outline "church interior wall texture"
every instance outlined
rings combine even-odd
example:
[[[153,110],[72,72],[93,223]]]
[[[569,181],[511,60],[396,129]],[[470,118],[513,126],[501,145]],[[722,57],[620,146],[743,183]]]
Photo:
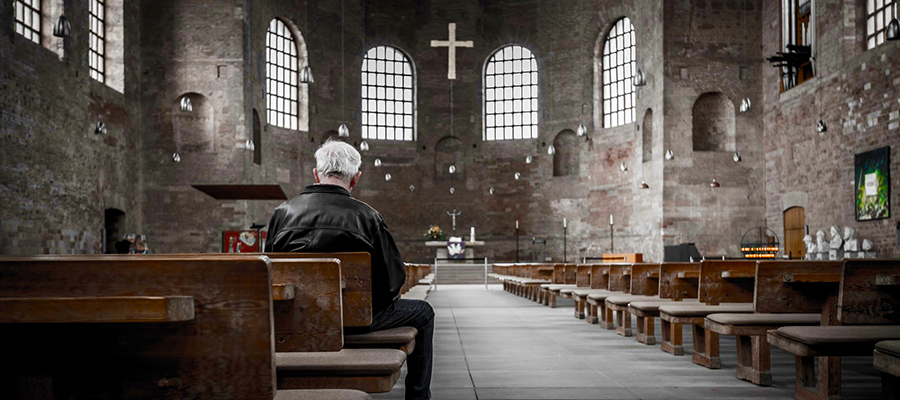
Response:
[[[568,221],[566,257],[569,261],[610,251],[609,215],[613,215],[615,252],[643,252],[647,260],[662,261],[663,245],[694,241],[703,254],[738,256],[741,233],[763,223],[781,235],[781,196],[797,191],[809,194],[807,220],[813,229],[833,224],[854,226],[882,252],[897,252],[896,219],[854,224],[852,206],[853,154],[884,145],[893,145],[894,188],[898,188],[898,63],[896,42],[868,52],[848,43],[847,13],[858,9],[849,1],[824,0],[819,36],[824,43],[840,43],[822,52],[822,76],[780,95],[777,72],[761,60],[777,51],[778,4],[775,0],[475,1],[366,1],[186,0],[124,1],[124,94],[88,78],[85,11],[81,1],[61,0],[73,21],[73,36],[65,40],[65,58],[12,32],[12,0],[0,0],[0,59],[5,67],[0,77],[0,156],[0,254],[101,252],[104,208],[125,210],[127,231],[147,234],[153,252],[221,252],[221,232],[266,222],[279,201],[218,201],[192,188],[192,184],[227,183],[279,184],[290,198],[313,182],[314,150],[344,122],[350,129],[349,143],[360,144],[360,67],[365,50],[379,44],[400,48],[416,66],[417,136],[413,142],[368,141],[371,150],[363,154],[363,179],[353,194],[382,212],[407,261],[426,262],[435,254],[422,244],[425,230],[435,223],[451,234],[448,210],[459,210],[457,234],[465,237],[473,226],[491,261],[516,259],[515,221],[520,221],[519,257],[531,261],[531,238],[546,239],[548,257],[563,260],[563,217]],[[533,50],[540,67],[538,140],[483,141],[482,70],[485,61],[498,47],[514,43]],[[266,123],[265,31],[276,16],[301,33],[316,81],[308,87],[308,130],[288,130]],[[597,55],[611,26],[626,15],[636,28],[639,64],[648,76],[636,103],[636,123],[612,128],[602,127]],[[734,113],[734,148],[743,158],[735,164],[732,151],[693,151],[692,107],[701,94],[723,93],[737,108],[744,96],[754,100],[750,113]],[[589,135],[575,140],[577,174],[554,176],[553,158],[546,150],[562,131],[574,131],[583,122]],[[457,22],[457,40],[473,40],[474,48],[457,49],[457,81],[447,80],[447,48],[431,48],[430,41],[447,39],[447,23]],[[245,143],[252,133],[254,109],[261,118],[261,162],[257,164]],[[811,98],[830,116],[828,133],[816,134]],[[178,100],[187,94],[203,112],[186,120],[178,111]],[[436,161],[458,163],[459,172],[452,175],[434,166]],[[93,134],[93,124],[100,118],[108,125],[108,135]],[[652,156],[645,160],[643,137],[649,128]],[[665,150],[674,150],[674,160],[664,160]],[[714,177],[723,187],[709,190]],[[171,162],[176,151],[182,162]]]

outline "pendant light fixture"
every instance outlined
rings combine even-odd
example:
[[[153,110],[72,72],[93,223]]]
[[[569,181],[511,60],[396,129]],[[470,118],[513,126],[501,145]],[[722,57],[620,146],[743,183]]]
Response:
[[[457,170],[456,166],[454,165],[450,165],[448,169],[448,172],[451,174],[455,174]]]
[[[100,121],[98,121],[95,126],[94,131],[95,134],[102,135],[106,135],[108,131],[106,126],[104,122]]]
[[[388,182],[392,180],[392,175],[389,173],[385,175],[385,181],[389,181]]]
[[[898,20],[897,6],[898,1],[895,0],[893,3],[893,11],[894,17],[887,26],[885,30],[885,35],[887,40],[892,41],[900,40],[900,20]]]
[[[173,153],[172,158],[172,162],[175,163],[179,163],[181,162],[181,158],[179,154],[179,153],[175,152],[177,153]]]
[[[750,111],[751,109],[751,100],[747,97],[746,97],[742,99],[740,107],[740,112],[742,113],[746,113]]]
[[[345,44],[345,11],[344,0],[342,0],[341,3],[341,112],[342,118],[345,118]],[[339,126],[338,131],[339,137],[349,137],[349,129],[345,123],[343,123]]]
[[[495,193],[495,190],[492,186],[489,190],[489,194],[492,195],[496,194]]]
[[[742,161],[742,159],[741,155],[737,152],[735,152],[733,156],[733,160],[736,164],[737,163]]]
[[[184,95],[181,99],[180,104],[180,108],[182,112],[192,112],[193,108],[192,107],[192,102],[188,96]]]
[[[455,194],[455,188],[453,187],[452,186],[449,190],[449,191],[451,195]]]
[[[577,136],[580,137],[584,137],[586,134],[586,128],[584,124],[583,123],[579,125],[576,131]]]
[[[71,25],[68,19],[63,15],[61,15],[54,26],[53,31],[53,36],[63,38],[69,37],[71,34]]]
[[[719,188],[721,185],[717,182],[715,178],[714,177],[712,181],[709,185],[710,188],[712,189]]]
[[[528,155],[525,160],[526,164],[531,164],[533,161],[533,157],[530,155]]]
[[[415,187],[414,185],[410,185],[409,187],[409,191],[411,192],[415,191]]]
[[[375,159],[374,161],[374,165],[377,169],[377,167],[381,167],[382,163],[383,162],[379,159]]]
[[[641,182],[640,189],[649,189],[649,185],[643,180]]]
[[[368,143],[366,142],[368,141],[363,140],[360,144],[360,151],[362,151],[364,152],[369,150],[370,148]]]
[[[557,152],[556,151],[555,147],[551,144],[548,148],[547,153],[552,156],[553,155]]]
[[[255,150],[255,145],[252,139],[247,139],[245,143],[245,148],[247,151],[251,151],[251,152]]]
[[[622,172],[626,172],[628,170],[627,165],[626,163],[622,162],[619,167],[619,168]]]
[[[665,159],[668,160],[673,160],[674,158],[674,152],[671,150],[667,150],[665,154]]]
[[[633,79],[633,86],[638,87],[638,88],[646,86],[646,79],[645,74],[642,69],[643,68],[638,68]]]
[[[522,175],[518,172],[517,171],[514,175],[515,180],[519,180],[521,176]]]
[[[817,128],[816,128],[818,133],[822,133],[827,132],[827,126],[824,120],[820,119],[817,124]]]

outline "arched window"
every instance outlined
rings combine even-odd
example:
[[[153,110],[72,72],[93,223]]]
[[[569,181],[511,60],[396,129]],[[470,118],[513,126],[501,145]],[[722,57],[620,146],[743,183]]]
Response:
[[[41,19],[42,15],[41,0],[14,0],[15,25],[15,30],[18,34],[22,35],[32,41],[39,44],[41,43]]]
[[[869,0],[867,3],[866,13],[867,17],[866,22],[866,33],[867,49],[871,49],[881,44],[885,41],[885,31],[890,21],[894,18],[898,18],[900,5],[897,0],[877,0],[879,1]]]
[[[538,65],[532,52],[521,46],[512,45],[501,48],[492,55],[486,63],[484,77],[484,140],[534,139],[538,137]]]
[[[631,123],[635,120],[634,88],[632,79],[635,73],[635,41],[634,28],[629,18],[625,17],[617,21],[608,34],[603,46],[603,56],[601,60],[603,75],[603,105],[604,127],[609,128]]]
[[[399,50],[389,46],[378,46],[368,50],[363,59],[361,81],[362,139],[399,140],[410,141],[415,140],[415,78],[412,64],[406,55]]]
[[[266,83],[267,105],[267,124],[289,129],[298,129],[299,110],[298,78],[299,64],[297,44],[292,33],[286,24],[278,19],[273,19],[269,25],[266,38],[266,66],[267,76]]]

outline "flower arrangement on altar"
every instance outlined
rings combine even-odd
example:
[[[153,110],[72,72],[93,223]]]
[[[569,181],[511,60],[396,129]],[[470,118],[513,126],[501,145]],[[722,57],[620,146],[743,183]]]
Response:
[[[426,239],[433,240],[444,240],[444,234],[440,227],[436,225],[433,225],[426,231],[424,235]]]

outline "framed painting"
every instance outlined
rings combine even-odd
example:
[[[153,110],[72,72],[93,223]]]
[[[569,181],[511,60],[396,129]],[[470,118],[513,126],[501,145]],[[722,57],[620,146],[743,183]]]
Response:
[[[890,147],[888,146],[855,155],[855,209],[857,221],[864,221],[886,219],[891,217],[890,197],[890,186],[891,182],[890,173]]]

